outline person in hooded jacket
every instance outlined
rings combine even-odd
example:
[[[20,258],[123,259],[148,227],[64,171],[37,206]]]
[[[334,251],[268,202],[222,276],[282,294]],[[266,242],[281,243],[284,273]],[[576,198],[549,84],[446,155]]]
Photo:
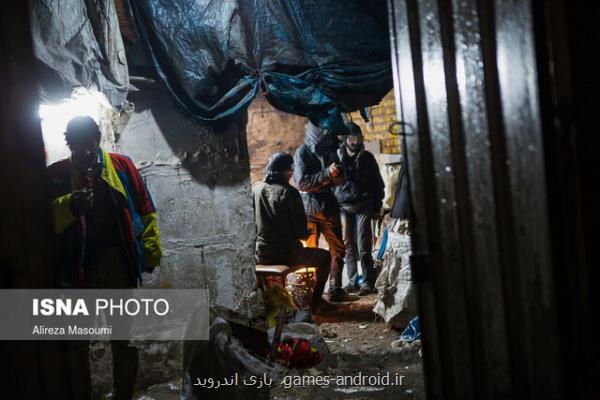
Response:
[[[384,196],[384,183],[380,173],[378,164],[373,154],[364,149],[363,138],[360,127],[351,121],[346,123],[349,133],[337,153],[346,179],[343,184],[335,188],[335,194],[341,208],[341,216],[346,254],[345,261],[349,283],[344,289],[348,292],[358,292],[359,297],[373,292],[376,276],[372,256],[372,236],[371,219],[380,213]],[[358,284],[357,267],[357,260],[360,260],[364,281],[360,288]]]
[[[308,221],[316,227],[315,237],[323,234],[328,244],[331,257],[331,267],[329,283],[329,297],[331,301],[336,302],[343,301],[346,297],[346,293],[342,288],[342,273],[345,248],[342,237],[342,230],[339,205],[332,189],[343,182],[344,178],[336,156],[336,152],[338,145],[337,138],[334,133],[326,129],[320,128],[308,122],[305,131],[305,142],[297,150],[294,157],[294,179],[301,195]]]
[[[302,201],[298,190],[289,184],[293,171],[293,165],[294,161],[291,155],[283,152],[277,152],[270,157],[266,170],[264,181],[256,185],[253,191],[253,202],[257,232],[256,249],[256,260],[258,264],[269,265],[283,264],[289,266],[293,270],[308,266],[316,268],[316,283],[312,297],[311,308],[312,312],[329,311],[334,308],[322,298],[330,268],[330,254],[323,249],[305,248],[300,241],[308,238],[311,232],[307,228],[307,220]]]

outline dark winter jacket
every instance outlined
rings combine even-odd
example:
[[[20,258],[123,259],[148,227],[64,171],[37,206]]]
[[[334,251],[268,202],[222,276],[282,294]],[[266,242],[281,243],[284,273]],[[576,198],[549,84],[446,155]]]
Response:
[[[309,219],[314,218],[330,218],[339,214],[339,206],[333,192],[333,186],[340,183],[343,178],[332,178],[329,173],[328,168],[333,162],[337,162],[336,149],[335,150],[337,140],[331,132],[308,123],[305,132],[305,144],[298,148],[294,157],[294,179],[300,192],[306,213]],[[324,146],[329,141],[330,145]]]
[[[346,180],[343,184],[335,188],[335,194],[338,201],[341,206],[351,206],[366,203],[371,209],[367,212],[378,212],[382,205],[382,201],[384,197],[384,183],[380,173],[378,164],[373,154],[363,149],[352,158],[348,155],[345,144],[338,149],[337,154],[343,169]]]
[[[257,262],[267,264],[269,259],[279,259],[297,248],[302,247],[300,240],[308,238],[310,232],[307,228],[307,221],[302,202],[299,192],[287,182],[281,181],[268,183],[262,182],[253,189],[253,201],[257,234],[256,248]]]

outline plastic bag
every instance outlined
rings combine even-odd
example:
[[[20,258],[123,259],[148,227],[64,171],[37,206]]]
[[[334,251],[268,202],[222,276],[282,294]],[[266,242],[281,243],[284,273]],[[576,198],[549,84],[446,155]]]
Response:
[[[419,317],[417,316],[410,321],[408,325],[405,329],[400,336],[400,340],[407,342],[412,342],[421,339],[420,328]]]

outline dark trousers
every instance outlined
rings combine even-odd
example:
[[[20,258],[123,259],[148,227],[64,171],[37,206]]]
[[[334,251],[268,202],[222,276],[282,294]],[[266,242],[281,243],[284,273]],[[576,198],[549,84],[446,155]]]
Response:
[[[85,284],[86,288],[126,289],[135,287],[135,279],[132,275],[124,252],[117,247],[112,247],[95,256],[91,256],[85,263]],[[138,349],[131,346],[127,340],[111,340],[110,342],[113,359],[113,374],[114,400],[131,400],[133,396],[138,367]],[[67,343],[71,350],[71,369],[73,377],[73,384],[79,394],[77,398],[83,400],[91,398],[91,375],[89,353],[89,341],[75,341]]]
[[[349,281],[349,285],[358,286],[358,275],[357,260],[360,260],[362,272],[366,283],[373,287],[375,283],[376,277],[372,256],[372,242],[373,238],[371,224],[371,219],[370,215],[360,212],[352,212],[342,209],[341,212],[341,217],[343,228],[343,235],[346,251],[345,262]]]
[[[316,282],[312,298],[312,305],[315,306],[321,300],[330,270],[330,253],[322,249],[298,247],[286,254],[274,255],[267,255],[259,251],[257,254],[257,263],[265,265],[271,265],[280,264],[289,266],[292,271],[298,270],[305,267],[316,267]]]
[[[341,220],[339,215],[327,218],[319,216],[309,216],[308,221],[310,226],[313,231],[307,242],[318,244],[319,236],[322,234],[327,242],[331,259],[331,263],[329,279],[329,292],[342,287],[342,273],[344,262],[345,248],[343,240]]]

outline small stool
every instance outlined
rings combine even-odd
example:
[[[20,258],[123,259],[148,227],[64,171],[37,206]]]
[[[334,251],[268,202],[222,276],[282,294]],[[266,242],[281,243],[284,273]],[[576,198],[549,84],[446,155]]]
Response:
[[[285,287],[286,277],[290,271],[290,267],[285,265],[267,265],[257,264],[255,268],[256,274],[260,289],[265,293],[267,288],[266,285],[266,279],[269,277],[279,277],[282,281],[282,286]]]

